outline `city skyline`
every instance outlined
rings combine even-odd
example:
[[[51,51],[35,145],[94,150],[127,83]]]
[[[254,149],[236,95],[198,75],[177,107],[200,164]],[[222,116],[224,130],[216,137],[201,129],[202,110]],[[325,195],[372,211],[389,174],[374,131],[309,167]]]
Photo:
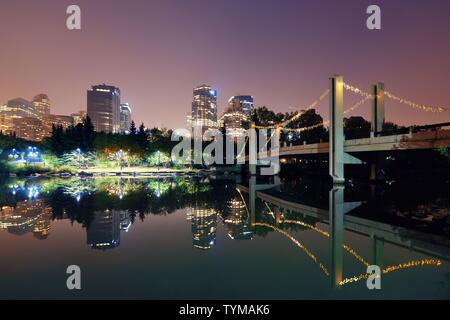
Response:
[[[195,1],[188,4],[177,1],[152,2],[136,1],[130,4],[111,0],[106,7],[100,2],[77,1],[82,10],[82,31],[68,31],[65,26],[67,2],[45,0],[38,3],[18,1],[3,6],[0,17],[5,27],[0,30],[0,37],[4,50],[1,69],[4,76],[0,78],[0,103],[19,97],[32,97],[41,91],[49,95],[56,114],[69,114],[86,109],[86,89],[96,83],[106,83],[119,87],[124,94],[123,100],[133,106],[133,118],[142,120],[147,127],[183,127],[192,102],[192,89],[205,82],[218,89],[218,113],[222,113],[230,96],[250,93],[255,97],[255,106],[266,106],[279,112],[291,112],[308,106],[328,86],[327,79],[335,73],[341,73],[349,83],[355,83],[368,91],[371,84],[381,81],[385,82],[386,89],[415,102],[447,107],[450,100],[447,73],[450,69],[448,38],[450,34],[450,23],[446,15],[450,6],[447,2],[435,1],[425,8],[409,1],[378,1],[383,11],[383,27],[381,31],[369,31],[365,26],[367,1],[347,1],[344,5],[329,1],[287,1],[255,5],[256,1]],[[386,120],[405,125],[445,122],[448,118],[447,114],[427,114],[390,102],[386,106]],[[325,103],[318,107],[318,111],[326,120],[329,106]],[[368,111],[354,113],[370,119]],[[190,17],[197,15],[205,16],[200,22]],[[255,7],[259,10],[255,15],[250,14]],[[110,42],[108,35],[113,35],[115,40]],[[420,47],[416,42],[417,37],[421,38]],[[121,16],[126,8],[127,16]],[[41,18],[36,22],[35,15]]]

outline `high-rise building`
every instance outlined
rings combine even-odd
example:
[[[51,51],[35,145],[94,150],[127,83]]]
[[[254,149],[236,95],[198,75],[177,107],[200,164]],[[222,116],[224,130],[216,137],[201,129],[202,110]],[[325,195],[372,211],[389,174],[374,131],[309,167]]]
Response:
[[[129,104],[130,103],[122,103],[120,106],[120,132],[123,133],[128,133],[130,128],[132,119],[131,118],[131,108]]]
[[[42,128],[42,122],[40,119],[39,114],[32,103],[22,98],[17,98],[8,101],[7,105],[0,106],[0,126],[3,133],[10,134],[15,132],[17,137],[29,140],[39,141],[43,139]]]
[[[240,137],[244,135],[245,131],[244,132],[243,122],[250,119],[251,112],[253,108],[253,96],[232,96],[228,102],[228,106],[225,110],[221,118],[221,122],[222,121],[227,133],[227,135],[235,137]]]
[[[229,99],[229,106],[233,106],[233,108],[240,108],[244,114],[249,118],[254,107],[254,101],[253,96],[247,95],[237,95],[239,96],[234,96]]]
[[[34,106],[31,102],[25,99],[21,98],[17,98],[8,101],[6,105],[2,106],[0,112],[12,118],[25,118],[23,117],[39,118],[39,115]]]
[[[91,119],[95,129],[98,132],[115,133],[120,132],[120,89],[116,87],[103,84],[101,85],[92,86],[92,89],[87,92],[87,111],[88,115]]]
[[[71,114],[71,116],[73,119],[73,124],[76,125],[84,122],[84,121],[87,116],[87,112],[82,110],[75,113]]]
[[[50,106],[51,106],[49,97],[45,94],[39,94],[34,97],[32,103],[37,113],[40,120],[43,120],[45,116],[49,115],[50,113]]]
[[[217,126],[217,90],[214,90],[211,86],[207,85],[202,85],[195,88],[193,92],[193,99],[191,115],[188,119],[188,121],[191,127],[200,126],[206,129]]]
[[[12,122],[13,124],[14,131],[17,137],[30,141],[42,141],[45,137],[49,136],[49,132],[45,126],[43,125],[43,121],[37,118],[29,117],[25,117],[21,118],[13,118]]]

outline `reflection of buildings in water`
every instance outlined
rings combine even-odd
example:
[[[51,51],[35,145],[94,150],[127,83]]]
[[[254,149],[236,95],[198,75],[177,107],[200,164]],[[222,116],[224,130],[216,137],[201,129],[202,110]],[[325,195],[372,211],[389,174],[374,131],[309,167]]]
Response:
[[[87,229],[87,243],[91,248],[96,249],[100,249],[104,250],[114,248],[120,246],[120,211],[114,210],[107,210],[103,212],[100,211],[94,212],[94,217]]]
[[[50,233],[51,226],[50,221],[50,216],[46,214],[43,215],[49,218],[47,218],[39,219],[34,227],[33,231],[33,235],[37,238],[42,240],[47,239]],[[49,208],[48,208],[48,209],[52,210]]]
[[[43,199],[39,199],[35,200],[26,200],[18,203],[16,207],[5,206],[0,209],[0,229],[6,229],[10,234],[23,235],[32,232],[35,237],[39,239],[45,239],[49,236],[51,227],[50,221],[52,212],[51,208],[45,205]]]
[[[120,246],[120,231],[128,232],[131,225],[131,221],[127,210],[107,210],[103,212],[99,211],[94,213],[94,218],[91,222],[87,230],[87,244],[92,248],[105,250],[114,248]]]
[[[249,215],[248,215],[245,203],[241,200],[236,197],[226,202],[226,211],[227,215],[224,219],[224,222],[228,230],[228,234],[231,239],[240,240],[249,240],[253,239],[253,232],[250,225],[249,220]]]
[[[191,221],[193,240],[193,246],[197,248],[206,250],[211,248],[215,243],[216,239],[217,223],[217,214],[215,210],[211,208],[203,208],[205,207],[200,207],[188,208],[187,211],[187,219]]]
[[[123,231],[128,232],[132,224],[128,211],[122,210],[124,211],[120,211],[120,230]]]

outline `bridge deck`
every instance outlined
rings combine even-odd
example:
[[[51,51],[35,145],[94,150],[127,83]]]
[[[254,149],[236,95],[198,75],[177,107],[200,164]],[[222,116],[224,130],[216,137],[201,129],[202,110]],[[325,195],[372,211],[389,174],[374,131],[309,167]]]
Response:
[[[450,148],[450,130],[437,130],[435,131],[430,131],[418,132],[410,134],[403,134],[360,139],[348,140],[344,141],[344,151],[348,153],[369,152],[389,151],[431,149],[436,149],[441,147]],[[280,156],[282,156],[316,154],[325,154],[329,152],[329,143],[322,143],[302,145],[280,148]]]

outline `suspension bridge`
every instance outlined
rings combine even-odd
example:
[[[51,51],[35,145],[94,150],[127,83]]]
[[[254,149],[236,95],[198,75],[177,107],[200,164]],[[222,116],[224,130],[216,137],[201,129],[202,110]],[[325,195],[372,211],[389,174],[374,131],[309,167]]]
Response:
[[[258,164],[249,164],[251,174],[255,175],[257,171],[257,166],[271,165],[280,157],[293,157],[316,154],[329,154],[329,172],[334,184],[341,184],[345,182],[344,169],[344,164],[364,164],[361,155],[367,153],[390,151],[420,150],[444,148],[450,148],[450,130],[444,128],[450,127],[450,122],[441,123],[422,126],[416,126],[397,131],[383,131],[385,120],[385,100],[389,99],[395,103],[399,103],[411,108],[425,112],[441,113],[450,119],[450,109],[440,106],[434,106],[419,104],[398,96],[386,90],[383,82],[372,86],[369,93],[345,82],[342,76],[337,75],[329,79],[329,88],[315,101],[306,108],[290,118],[278,124],[267,126],[252,126],[256,129],[272,129],[271,141],[279,144],[281,131],[302,132],[325,126],[329,126],[329,142],[324,142],[294,146],[286,144],[278,148],[273,148],[269,151],[261,147],[254,157],[257,161],[248,161],[252,159],[252,153],[245,157],[246,161]],[[344,116],[366,104],[366,102],[370,102],[371,108],[371,130],[370,137],[361,139],[346,140],[344,134]],[[329,120],[308,127],[292,128],[290,125],[308,111],[318,106],[323,101],[329,97]],[[348,109],[344,109],[344,92],[349,92],[362,98]],[[376,163],[371,163],[371,178],[375,180],[377,173]]]

